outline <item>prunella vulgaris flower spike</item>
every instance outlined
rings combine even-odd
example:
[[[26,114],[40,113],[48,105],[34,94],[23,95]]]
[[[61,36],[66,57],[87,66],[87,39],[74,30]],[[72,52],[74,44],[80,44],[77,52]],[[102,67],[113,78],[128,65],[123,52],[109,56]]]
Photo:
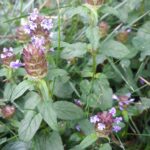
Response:
[[[48,67],[46,59],[44,52],[41,48],[37,48],[35,45],[31,44],[26,47],[28,48],[24,48],[23,52],[23,56],[25,68],[29,76],[33,77],[34,78],[42,78],[46,76],[48,68],[46,67]]]

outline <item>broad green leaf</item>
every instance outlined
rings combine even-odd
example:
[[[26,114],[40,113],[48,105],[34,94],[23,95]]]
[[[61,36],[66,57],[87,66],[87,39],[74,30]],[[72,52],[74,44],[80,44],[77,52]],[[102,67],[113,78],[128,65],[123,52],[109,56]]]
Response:
[[[50,101],[41,101],[43,102],[39,103],[38,108],[39,111],[46,123],[54,130],[58,130],[57,120],[57,116],[54,108],[53,107],[53,103]]]
[[[79,119],[83,117],[83,112],[81,108],[70,102],[64,101],[57,101],[59,102],[55,102],[54,105],[55,110],[57,114],[57,117],[61,119],[68,120],[72,120]]]
[[[140,28],[139,29],[137,33],[137,36],[133,38],[132,43],[133,41],[133,44],[137,50],[138,49],[140,52],[141,50],[141,57],[140,59],[141,61],[145,59],[146,56],[150,56],[150,47],[149,49],[150,45],[150,41],[149,43],[150,39],[150,30],[149,25],[150,27],[150,21],[148,21]]]
[[[79,124],[80,128],[84,133],[86,135],[87,135],[91,134],[95,132],[94,126],[92,125],[88,119],[83,119],[85,120],[81,120],[78,124]]]
[[[100,33],[99,28],[97,26],[91,27],[93,26],[89,27],[88,27],[86,31],[86,35],[89,41],[92,46],[93,51],[94,50],[97,50],[98,46],[99,47]]]
[[[54,133],[49,134],[51,133],[45,133],[37,134],[34,141],[35,149],[33,150],[64,150],[62,142],[60,135],[56,132],[52,132]]]
[[[67,76],[60,76],[62,77],[58,77],[54,80],[53,85],[54,83],[53,87],[50,88],[53,88],[53,94],[58,97],[61,98],[71,98],[72,92],[73,94],[73,89],[71,87],[69,83],[69,77]]]
[[[109,143],[105,143],[107,144],[101,144],[100,148],[98,149],[101,150],[112,150],[112,148]]]
[[[17,141],[15,142],[11,142],[7,144],[7,145],[2,148],[2,150],[30,150],[31,146],[31,143],[26,143],[22,141]]]
[[[49,81],[50,80],[54,80],[56,77],[63,76],[67,76],[68,74],[65,70],[57,68],[51,68],[49,71],[48,76]]]
[[[129,51],[127,47],[121,43],[117,41],[112,40],[108,40],[110,41],[105,42],[100,49],[104,55],[119,59],[121,59],[128,55],[130,51]]]
[[[12,102],[16,99],[23,95],[26,91],[32,88],[33,86],[31,82],[27,80],[25,80],[23,81],[17,85],[12,94],[11,99]]]
[[[90,19],[89,18],[89,13],[88,15],[89,11],[86,7],[78,6],[80,7],[72,7],[66,10],[64,14],[64,15],[67,19],[71,19],[74,15],[80,15],[82,17],[82,21],[85,23],[88,23]]]
[[[83,43],[79,43],[81,42],[77,43],[71,44],[64,48],[61,54],[61,58],[69,60],[70,59],[72,59],[78,57],[78,58],[83,57],[84,53],[85,55],[87,51],[87,44]]]
[[[31,110],[35,108],[39,103],[41,101],[41,97],[35,92],[32,91],[28,93],[24,98],[25,102],[24,107],[24,109],[31,109]]]
[[[7,83],[6,85],[5,83],[4,95],[4,99],[9,100],[10,100],[12,93],[16,86],[16,84],[11,83]]]
[[[33,111],[28,111],[25,116],[25,117],[21,122],[19,127],[19,131],[17,132],[19,132],[19,136],[21,140],[26,141],[30,141],[33,137],[39,128],[42,121],[42,118],[40,114]]]
[[[91,134],[86,137],[85,138],[80,144],[70,150],[83,150],[93,144],[98,138],[99,137],[95,134],[97,133],[92,133],[94,134]]]
[[[7,72],[6,68],[2,68],[1,70],[0,68],[0,77],[7,76]]]

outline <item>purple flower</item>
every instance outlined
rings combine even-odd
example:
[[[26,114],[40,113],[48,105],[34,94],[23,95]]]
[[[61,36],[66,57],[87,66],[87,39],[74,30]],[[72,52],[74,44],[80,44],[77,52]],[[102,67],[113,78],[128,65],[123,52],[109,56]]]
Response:
[[[13,60],[10,64],[10,67],[16,69],[24,65],[25,64],[23,64],[18,60],[14,61]]]
[[[79,106],[82,106],[82,102],[78,99],[74,99],[75,104]]]
[[[41,48],[45,43],[45,38],[43,36],[39,37],[33,36],[31,39],[32,43],[38,48]]]
[[[114,116],[116,115],[116,109],[114,107],[110,109],[109,111],[110,115],[111,113],[113,117]]]
[[[31,14],[30,12],[29,20],[34,21],[36,20],[39,14],[39,12],[37,8],[35,8]]]
[[[31,33],[30,26],[28,25],[24,25],[23,29],[26,34],[30,34]]]
[[[106,128],[105,124],[101,123],[98,123],[98,128],[97,126],[98,130],[100,130],[101,131],[105,129]]]
[[[29,25],[30,29],[34,31],[37,27],[37,24],[31,21],[30,20]]]
[[[95,124],[95,123],[100,121],[100,120],[97,115],[90,117],[90,122]]]
[[[122,129],[121,128],[120,126],[113,126],[113,129],[112,130],[117,133],[118,132]]]
[[[46,18],[44,19],[43,19],[41,23],[41,27],[44,27],[42,28],[48,30],[52,29],[53,26],[52,19],[48,18],[50,19]]]
[[[123,120],[122,117],[116,117],[114,120],[114,122],[118,124]]]
[[[11,47],[9,48],[3,48],[3,53],[0,55],[1,59],[5,59],[4,58],[13,56],[13,48]]]

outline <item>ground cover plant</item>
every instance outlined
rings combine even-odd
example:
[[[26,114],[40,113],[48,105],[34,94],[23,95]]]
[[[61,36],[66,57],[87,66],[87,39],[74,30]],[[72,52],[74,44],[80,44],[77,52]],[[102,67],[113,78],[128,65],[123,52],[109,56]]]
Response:
[[[44,0],[5,0],[7,1],[0,0],[0,59],[1,61],[0,74],[0,150],[150,150],[150,119],[149,115],[150,101],[150,14],[150,0]]]

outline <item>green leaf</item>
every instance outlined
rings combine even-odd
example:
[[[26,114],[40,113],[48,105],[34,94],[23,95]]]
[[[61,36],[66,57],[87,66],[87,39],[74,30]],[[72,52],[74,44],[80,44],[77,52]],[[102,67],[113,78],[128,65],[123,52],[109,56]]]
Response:
[[[68,74],[65,70],[57,68],[51,68],[49,71],[48,75],[48,79],[51,80],[53,80],[57,77],[63,76],[67,76]]]
[[[99,47],[100,33],[99,29],[96,25],[95,27],[88,27],[86,31],[86,35],[89,41],[92,46],[92,49],[95,50]]]
[[[69,83],[69,77],[67,76],[60,76],[62,77],[57,77],[53,83],[54,85],[53,94],[58,97],[61,98],[71,98],[72,92],[73,94],[73,89],[71,87]]]
[[[101,150],[112,150],[112,148],[109,143],[105,143],[107,144],[102,144],[100,148],[98,149]]]
[[[46,81],[41,79],[40,81],[39,79],[38,85],[40,89],[40,91],[43,97],[43,100],[47,101],[50,100],[49,91],[48,87],[47,86]]]
[[[67,10],[64,14],[67,19],[69,19],[73,17],[75,15],[80,15],[82,17],[82,21],[86,23],[88,23],[90,19],[89,18],[89,13],[88,15],[89,11],[86,7],[78,6],[80,7],[71,7],[68,9]]]
[[[7,83],[6,85],[5,83],[4,95],[4,99],[9,100],[10,100],[13,90],[16,88],[16,84],[11,83]]]
[[[149,43],[150,39],[150,30],[149,25],[150,27],[150,21],[147,22],[139,29],[136,37],[134,37],[132,41],[134,46],[135,46],[135,48],[139,50],[140,52],[141,50],[141,57],[140,59],[141,61],[145,59],[146,56],[150,56],[150,47],[149,49],[150,45],[150,41]]]
[[[85,120],[82,120],[78,123],[80,127],[80,129],[85,133],[83,134],[88,135],[94,133],[95,131],[93,124],[92,125],[88,119],[83,119]]]
[[[28,90],[32,88],[33,86],[31,82],[27,80],[25,80],[20,83],[18,84],[20,85],[17,85],[12,94],[11,99],[12,102],[16,99],[20,97],[22,95]]]
[[[21,122],[19,126],[19,130],[18,133],[19,131],[19,136],[21,140],[26,141],[30,141],[33,137],[39,128],[42,121],[42,118],[40,114],[33,111],[28,111],[25,116],[25,117]]]
[[[68,120],[72,120],[79,119],[83,117],[83,112],[81,108],[70,102],[62,101],[57,101],[59,102],[55,102],[54,105],[55,110],[57,114],[57,117],[61,119]]]
[[[52,132],[54,133],[49,134],[51,133],[46,133],[38,134],[35,138],[34,144],[35,146],[35,150],[64,150],[62,142],[60,135],[56,132]]]
[[[112,40],[108,40],[110,41],[105,42],[100,49],[104,55],[119,59],[121,59],[128,55],[130,51],[129,51],[127,47],[121,43],[117,41]]]
[[[26,143],[22,141],[15,141],[17,142],[12,142],[8,143],[5,147],[2,148],[2,150],[29,150],[31,147],[31,143]]]
[[[69,60],[70,59],[72,59],[77,57],[81,58],[79,57],[83,57],[84,53],[85,55],[87,51],[87,44],[83,43],[79,43],[81,42],[77,43],[71,44],[64,48],[64,49],[61,54],[61,58]]]
[[[72,149],[70,150],[83,150],[93,144],[98,138],[99,137],[95,134],[97,133],[92,133],[94,134],[91,134],[86,137],[85,138],[81,143]]]
[[[43,118],[48,125],[54,130],[58,130],[57,120],[57,116],[55,111],[53,107],[53,103],[50,101],[43,101],[38,105],[38,109]]]
[[[24,97],[25,102],[24,107],[24,109],[31,109],[31,110],[35,108],[39,103],[41,101],[41,97],[35,92],[32,91],[30,92],[25,96]]]
[[[7,76],[7,72],[6,68],[2,68],[1,70],[0,68],[0,77]]]

